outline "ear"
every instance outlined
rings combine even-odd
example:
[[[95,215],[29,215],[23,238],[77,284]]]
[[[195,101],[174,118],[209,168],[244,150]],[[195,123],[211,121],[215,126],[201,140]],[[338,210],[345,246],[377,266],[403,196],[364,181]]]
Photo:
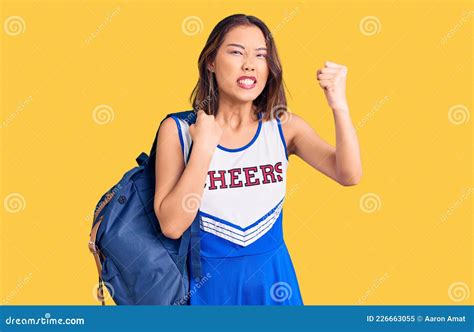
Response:
[[[215,65],[214,61],[207,66],[207,67],[209,71],[214,72],[215,72]]]

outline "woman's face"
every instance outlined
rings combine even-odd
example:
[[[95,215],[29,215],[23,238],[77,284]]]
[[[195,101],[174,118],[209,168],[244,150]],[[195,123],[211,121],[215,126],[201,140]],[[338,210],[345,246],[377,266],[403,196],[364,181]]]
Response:
[[[215,60],[210,67],[215,73],[220,97],[228,98],[232,102],[247,102],[255,100],[261,93],[265,87],[269,71],[266,57],[267,57],[265,38],[261,30],[255,26],[239,26],[230,30],[226,35],[223,42],[217,52]]]

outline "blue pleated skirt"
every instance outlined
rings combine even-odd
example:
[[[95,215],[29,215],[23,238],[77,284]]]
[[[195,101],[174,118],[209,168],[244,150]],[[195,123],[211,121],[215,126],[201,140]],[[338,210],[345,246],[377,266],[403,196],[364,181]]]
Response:
[[[257,254],[222,258],[216,257],[201,257],[203,277],[199,282],[192,277],[190,284],[190,305],[303,305],[303,302],[296,275],[286,244],[282,241],[281,244],[269,251]]]

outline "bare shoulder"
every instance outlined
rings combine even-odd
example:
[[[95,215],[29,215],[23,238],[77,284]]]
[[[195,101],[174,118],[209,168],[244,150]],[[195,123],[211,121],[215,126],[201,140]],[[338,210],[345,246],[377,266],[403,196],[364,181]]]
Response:
[[[155,170],[156,174],[155,193],[155,208],[160,206],[162,201],[171,191],[178,181],[184,169],[184,159],[181,150],[181,145],[179,138],[178,129],[174,119],[170,117],[162,122],[158,133],[156,151],[156,157]]]
[[[170,145],[175,146],[180,144],[179,140],[179,136],[177,126],[175,120],[171,117],[166,118],[161,124],[158,134],[157,141],[157,148]]]
[[[162,122],[158,133],[156,149],[156,172],[160,172],[160,178],[166,178],[170,176],[174,178],[181,172],[184,167],[184,161],[181,149],[177,124],[173,118],[169,117]]]
[[[309,124],[300,116],[294,113],[286,112],[282,112],[280,118],[283,134],[287,145],[288,155],[295,154],[295,138],[297,135],[297,133],[303,132],[308,129]]]
[[[176,132],[177,129],[176,124],[174,119],[170,116],[162,122],[160,128],[158,137],[162,136],[162,133],[167,133]]]

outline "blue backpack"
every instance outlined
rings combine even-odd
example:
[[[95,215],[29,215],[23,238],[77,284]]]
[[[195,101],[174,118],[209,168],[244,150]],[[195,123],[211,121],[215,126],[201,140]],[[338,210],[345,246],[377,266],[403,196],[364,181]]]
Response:
[[[116,305],[189,305],[189,288],[190,268],[197,279],[201,277],[199,230],[199,212],[191,225],[183,234],[181,238],[176,240],[165,237],[162,233],[154,211],[155,177],[155,158],[158,133],[156,134],[149,156],[142,152],[136,159],[138,165],[125,173],[121,180],[103,195],[96,206],[90,236],[89,249],[94,256],[99,276],[99,283],[97,289],[97,299],[105,305],[103,289],[105,284]],[[168,114],[161,122],[172,115],[191,124],[196,122],[196,113],[193,110]],[[192,143],[188,155],[188,161],[192,147]]]

